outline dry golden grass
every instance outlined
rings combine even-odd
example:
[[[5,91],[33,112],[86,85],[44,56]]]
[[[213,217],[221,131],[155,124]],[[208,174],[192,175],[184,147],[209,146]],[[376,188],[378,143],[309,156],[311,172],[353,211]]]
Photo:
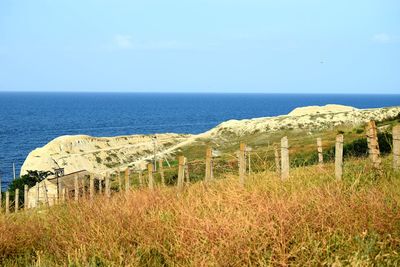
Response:
[[[49,209],[30,211],[8,216],[0,215],[0,255],[3,265],[12,266],[34,264],[41,266],[67,265],[80,266],[271,266],[362,265],[400,265],[400,182],[400,175],[388,172],[377,180],[369,168],[366,160],[354,160],[346,164],[346,178],[340,183],[334,181],[332,166],[328,165],[323,170],[316,166],[293,170],[290,181],[282,182],[272,173],[257,174],[248,178],[246,187],[240,186],[235,176],[225,177],[209,184],[197,183],[180,192],[173,188],[158,189],[152,192],[145,190],[116,194],[110,199],[100,196],[93,201],[72,202]],[[389,158],[384,162],[389,165]]]

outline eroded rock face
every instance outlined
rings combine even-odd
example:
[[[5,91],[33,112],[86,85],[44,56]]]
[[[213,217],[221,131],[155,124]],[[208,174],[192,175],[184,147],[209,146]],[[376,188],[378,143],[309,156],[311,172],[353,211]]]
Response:
[[[140,163],[153,156],[153,136],[145,135],[122,136],[106,138],[99,138],[83,135],[77,135],[75,136],[61,136],[53,140],[43,147],[33,150],[28,156],[21,169],[21,175],[26,174],[28,170],[40,170],[45,171],[60,167],[65,169],[65,173],[69,173],[81,170],[87,170],[94,173],[103,174],[107,171],[118,168],[125,168],[129,166],[144,167]],[[161,134],[157,136],[157,148],[162,152],[187,139],[191,135],[173,134]]]
[[[231,135],[242,136],[248,134],[268,132],[273,132],[288,129],[307,129],[320,130],[342,125],[359,125],[371,120],[382,120],[399,115],[400,111],[400,107],[369,109],[357,109],[352,107],[336,105],[328,105],[323,107],[311,107],[297,108],[287,115],[272,117],[268,117],[244,120],[232,120],[224,122],[207,132],[210,137],[227,136]]]

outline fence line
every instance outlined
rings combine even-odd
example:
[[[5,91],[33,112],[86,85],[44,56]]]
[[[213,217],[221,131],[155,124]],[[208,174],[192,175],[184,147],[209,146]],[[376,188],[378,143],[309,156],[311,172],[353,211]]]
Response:
[[[193,171],[197,165],[203,166],[205,174],[202,179],[207,182],[213,180],[213,174],[214,168],[218,166],[213,164],[218,162],[213,160],[213,152],[211,147],[207,147],[205,152],[205,161],[195,160],[189,163],[187,159],[183,155],[178,157],[178,172],[176,185],[179,190],[183,189],[185,184],[190,183],[189,170]],[[281,179],[285,180],[289,178],[290,171],[289,148],[289,139],[286,136],[281,139],[280,152],[278,147],[275,143],[273,148],[276,172],[280,174]],[[374,121],[369,121],[366,127],[366,133],[368,145],[369,157],[374,168],[379,170],[381,167],[381,162],[376,125]],[[251,173],[251,148],[244,143],[240,143],[237,157],[239,180],[240,184],[244,185],[247,177],[246,172]],[[98,179],[98,190],[99,194],[103,194],[103,180],[104,182],[104,192],[107,197],[111,197],[111,176],[109,172],[102,178],[96,178],[91,173],[89,177],[89,195],[90,199],[94,198],[96,192],[95,185],[95,180]],[[344,138],[343,134],[336,135],[335,150],[335,178],[339,181],[343,179],[343,150]],[[393,126],[393,166],[394,170],[400,169],[400,125]],[[85,198],[86,192],[86,183],[84,178],[80,183],[78,180],[78,175],[73,175],[74,196],[74,200],[78,201],[80,197]],[[66,187],[61,188],[57,183],[57,195],[49,198],[53,204],[63,203],[69,195]],[[148,189],[153,190],[157,184],[154,178],[154,165],[150,162],[147,166],[148,176]],[[322,138],[317,138],[318,165],[322,165],[323,161]],[[29,209],[29,189],[28,185],[24,185],[24,191],[23,210]],[[161,186],[165,186],[165,177],[163,165],[163,159],[158,160]],[[20,208],[19,188],[14,191],[14,212],[18,212]],[[131,188],[130,171],[128,167],[124,172],[125,181],[125,192]],[[5,213],[10,214],[10,192],[6,190],[5,197]],[[122,181],[121,172],[118,172],[113,181],[118,184],[118,191],[122,191]],[[36,182],[36,206],[39,207],[40,201],[40,184]],[[44,180],[43,187],[47,205],[51,205],[47,193],[47,188]],[[138,175],[139,182],[139,186],[143,186],[143,182],[142,171],[139,171]],[[263,159],[256,153],[253,153],[261,160]],[[253,168],[258,166],[253,164]],[[1,209],[1,200],[0,202],[0,211]]]

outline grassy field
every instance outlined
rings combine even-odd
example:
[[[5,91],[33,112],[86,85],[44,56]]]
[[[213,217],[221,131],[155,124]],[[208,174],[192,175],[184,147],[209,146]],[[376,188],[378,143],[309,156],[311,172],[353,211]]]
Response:
[[[292,265],[296,266],[343,265],[366,266],[400,266],[400,174],[391,171],[391,157],[384,157],[383,162],[385,171],[379,175],[371,169],[368,159],[346,159],[344,179],[340,183],[334,180],[333,164],[328,164],[323,167],[310,166],[293,169],[289,181],[281,182],[274,172],[260,172],[248,177],[244,187],[238,184],[238,176],[227,174],[208,184],[200,182],[191,185],[181,192],[172,187],[161,188],[151,191],[145,189],[124,193],[117,193],[110,199],[100,196],[93,201],[82,200],[78,203],[71,202],[51,208],[0,216],[0,262],[5,266],[176,266],[279,266]]]

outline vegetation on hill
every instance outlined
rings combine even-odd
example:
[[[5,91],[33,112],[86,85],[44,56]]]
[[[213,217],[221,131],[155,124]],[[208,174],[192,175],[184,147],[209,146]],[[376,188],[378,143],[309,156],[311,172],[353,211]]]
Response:
[[[118,193],[116,176],[112,186],[115,190],[112,197],[98,196],[92,201],[85,199],[76,202],[72,201],[50,208],[38,209],[7,215],[0,215],[0,263],[5,266],[37,265],[42,266],[246,266],[318,265],[400,266],[400,173],[392,171],[391,140],[390,128],[399,118],[378,122],[380,128],[379,143],[383,159],[383,171],[378,173],[373,170],[367,157],[367,145],[363,128],[341,127],[319,132],[287,131],[276,133],[236,137],[228,141],[200,139],[178,152],[189,158],[190,179],[193,183],[180,192],[174,187],[159,187],[152,191],[140,187],[137,172],[131,175],[133,191]],[[290,138],[291,176],[288,181],[281,182],[275,171],[273,145],[286,135]],[[239,142],[244,142],[253,148],[251,155],[252,174],[247,177],[245,187],[239,184],[237,175],[237,161],[235,155]],[[344,152],[345,156],[344,176],[341,182],[335,181],[333,161],[335,136],[338,132],[345,134]],[[205,147],[211,144],[220,155],[214,159],[214,173],[217,179],[208,183],[203,183]],[[170,161],[171,168],[164,165],[167,186],[176,184],[177,172],[176,161]],[[316,137],[323,138],[325,163],[323,167],[317,166]],[[19,189],[21,181],[16,181],[14,186]],[[159,185],[159,174],[154,175]]]
[[[344,158],[357,157],[364,157],[368,156],[368,147],[364,127],[362,126],[355,126],[344,125],[325,130],[286,130],[270,133],[257,133],[249,135],[224,137],[212,139],[204,138],[199,138],[194,142],[184,147],[175,154],[179,155],[183,155],[188,158],[190,175],[192,181],[197,181],[203,179],[204,175],[204,159],[207,146],[211,146],[219,154],[214,158],[215,176],[237,173],[237,157],[236,153],[239,148],[239,143],[243,142],[248,146],[252,148],[251,155],[251,165],[252,172],[262,172],[266,170],[275,171],[274,149],[274,145],[280,146],[280,139],[284,136],[288,136],[290,147],[290,162],[292,168],[317,164],[318,158],[316,139],[320,137],[323,143],[323,151],[324,161],[333,163],[335,151],[335,138],[338,133],[344,134]],[[392,147],[392,137],[391,130],[393,125],[400,122],[400,115],[376,122],[379,129],[378,137],[381,155],[385,155],[391,153]],[[176,183],[177,174],[177,160],[168,162],[173,166],[166,173],[166,177],[170,184]]]

